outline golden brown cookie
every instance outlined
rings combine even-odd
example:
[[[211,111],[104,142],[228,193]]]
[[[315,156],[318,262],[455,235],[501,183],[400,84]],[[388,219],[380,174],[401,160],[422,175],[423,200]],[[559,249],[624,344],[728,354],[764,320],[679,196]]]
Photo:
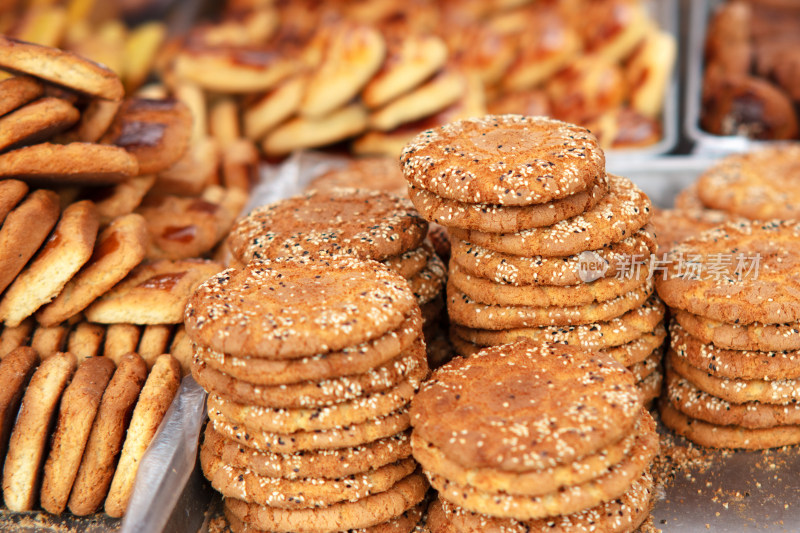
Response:
[[[178,100],[156,100],[140,98],[131,98],[124,103],[109,130],[103,138],[103,142],[122,147],[136,157],[139,167],[139,174],[153,174],[167,169],[177,162],[187,151],[191,132],[192,116],[188,107]]]
[[[102,349],[106,328],[98,324],[83,321],[79,323],[70,331],[67,344],[67,350],[75,355],[79,366],[86,359],[102,355]]]
[[[198,285],[221,270],[222,266],[216,262],[198,259],[187,259],[175,261],[163,260],[144,263],[135,268],[111,290],[94,301],[85,311],[86,318],[90,321],[104,323],[160,324],[174,324],[182,322],[184,309],[187,301]]]
[[[227,240],[228,246],[235,258],[244,264],[253,259],[273,259],[295,256],[321,256],[352,255],[365,259],[383,260],[403,253],[420,246],[427,232],[427,222],[421,218],[408,200],[381,191],[343,190],[313,192],[276,202],[254,210],[235,224]]]
[[[3,471],[3,498],[8,509],[12,511],[27,511],[32,509],[36,502],[41,465],[44,460],[52,423],[63,391],[75,371],[76,360],[70,353],[59,353],[44,360],[33,375],[24,395],[19,413],[9,443]]]
[[[368,372],[372,369],[384,365],[401,355],[412,347],[419,337],[422,326],[422,320],[418,311],[413,311],[398,328],[372,340],[337,351],[289,360],[273,360],[256,357],[237,357],[212,350],[202,345],[197,346],[195,352],[205,365],[231,377],[258,385],[271,386],[289,385],[307,381],[318,381]]]
[[[427,236],[420,246],[402,254],[385,259],[382,263],[392,270],[398,273],[403,277],[409,280],[426,268],[431,261],[435,261],[432,256],[436,253],[431,239]]]
[[[766,223],[754,222],[729,223],[686,240],[670,252],[666,271],[656,277],[659,296],[670,306],[714,320],[742,325],[751,323],[778,324],[800,321],[800,300],[796,295],[800,287],[800,266],[793,259],[800,251],[800,224],[796,221],[775,221]]]
[[[0,361],[0,380],[3,384],[0,394],[0,457],[5,458],[10,435],[19,410],[21,400],[29,381],[39,362],[38,354],[30,347],[18,347],[3,357]]]
[[[0,81],[0,117],[20,107],[42,95],[44,89],[41,83],[34,78],[26,76],[14,76]]]
[[[405,280],[378,263],[347,258],[332,258],[327,260],[318,259],[252,262],[239,271],[229,269],[212,277],[193,294],[186,308],[185,323],[188,334],[195,342],[220,352],[237,356],[264,357],[268,359],[293,359],[333,351],[371,340],[399,327],[417,304]]]
[[[26,195],[28,191],[28,185],[21,181],[10,179],[0,180],[0,226],[2,225],[6,217]]]
[[[260,506],[232,498],[225,501],[226,510],[241,520],[264,530],[278,532],[313,533],[324,531],[329,532],[355,530],[380,524],[401,515],[406,511],[416,506],[424,498],[428,485],[423,476],[417,472],[408,476],[386,491],[367,497],[355,502],[346,502],[323,508],[315,509],[288,510]]]
[[[100,219],[100,223],[103,228],[110,224],[114,219],[132,213],[155,183],[156,177],[152,174],[133,177],[120,183],[104,187],[88,187],[81,190],[79,197],[91,200],[95,203]]]
[[[355,103],[338,109],[323,117],[317,118],[295,117],[282,124],[270,132],[260,144],[267,155],[275,157],[288,155],[292,151],[322,146],[339,142],[362,133],[367,128],[368,122],[367,113],[361,104]]]
[[[560,326],[584,324],[611,320],[643,305],[653,292],[653,280],[648,280],[646,284],[625,294],[610,300],[585,305],[540,307],[526,306],[510,306],[482,304],[473,300],[456,288],[452,282],[447,284],[448,310],[449,316],[454,323],[473,328],[497,330],[512,328],[525,328],[537,326]]]
[[[242,114],[242,124],[246,138],[254,140],[260,140],[273,129],[290,118],[296,113],[302,100],[307,80],[307,76],[303,73],[299,73],[292,77],[288,78],[243,109]]]
[[[107,326],[103,349],[102,352],[104,356],[112,359],[117,363],[127,354],[135,352],[141,335],[141,328],[135,324],[115,323]]]
[[[83,200],[69,205],[63,212],[59,221],[54,230],[39,252],[8,288],[0,302],[0,317],[7,325],[16,326],[42,306],[52,301],[92,255],[96,240],[99,222],[94,205],[91,201]]]
[[[147,366],[139,355],[131,353],[121,358],[101,400],[69,498],[69,508],[72,513],[81,516],[94,513],[103,503],[116,468],[118,457],[123,444],[131,415],[147,375]]]
[[[593,453],[627,435],[640,416],[641,406],[632,375],[623,367],[608,357],[574,347],[554,344],[537,344],[527,340],[520,340],[512,344],[488,348],[468,359],[457,358],[436,370],[413,401],[411,413],[415,433],[438,448],[451,459],[466,468],[496,468],[512,472],[547,469]],[[532,433],[539,435],[535,440],[518,443],[518,436]],[[598,414],[589,421],[580,414],[585,409]],[[498,427],[497,420],[507,420]]]
[[[136,351],[145,361],[150,369],[159,355],[166,353],[170,353],[170,341],[172,337],[173,329],[173,325],[148,325],[143,328],[138,347]]]
[[[102,396],[116,368],[112,360],[102,357],[93,357],[82,362],[78,368],[72,380],[65,390],[60,405],[58,419],[51,443],[49,455],[44,466],[40,497],[42,508],[53,514],[60,514],[66,507],[67,503]]]
[[[564,257],[522,256],[493,251],[484,247],[455,238],[451,239],[451,256],[454,262],[472,275],[492,280],[499,283],[537,284],[562,286],[583,283],[587,279],[597,279],[616,275],[619,271],[646,262],[650,255],[656,251],[656,238],[653,226],[648,224],[631,236],[618,242],[606,244],[601,248]],[[592,267],[588,278],[585,271],[588,267]]]
[[[691,418],[677,410],[669,402],[661,401],[659,407],[662,422],[668,428],[692,441],[702,446],[714,448],[739,448],[751,450],[781,447],[800,443],[800,426],[796,425],[779,426],[768,428],[750,429],[735,425],[725,426],[714,425],[700,420]]]
[[[650,218],[650,202],[647,196],[628,179],[609,174],[609,192],[590,210],[547,227],[529,229],[514,233],[504,233],[500,234],[451,228],[450,232],[453,237],[493,250],[505,253],[526,256],[540,255],[545,257],[564,256],[579,254],[586,250],[595,250],[633,235],[640,229],[646,225]]]
[[[66,344],[69,330],[68,326],[63,325],[61,326],[45,327],[39,326],[34,330],[29,345],[38,352],[43,360],[63,350]]]
[[[138,174],[138,164],[135,157],[120,147],[80,142],[66,144],[43,143],[16,149],[0,155],[0,177],[9,177],[37,183],[66,184],[96,184],[100,185],[117,183]]]
[[[39,322],[48,326],[57,324],[81,312],[96,299],[108,291],[128,274],[145,256],[147,239],[145,219],[137,214],[129,214],[117,218],[99,234],[91,256],[78,273],[68,281],[54,300],[40,309],[36,316]]]
[[[415,206],[426,219],[450,227],[494,233],[512,233],[536,227],[549,226],[565,219],[570,218],[593,208],[608,191],[608,179],[603,173],[590,188],[551,202],[526,206],[505,206],[483,203],[465,203],[441,197],[424,189],[411,186],[408,190],[408,194]]]
[[[60,212],[58,195],[48,190],[40,189],[33,192],[14,209],[7,216],[5,221],[0,229],[0,293],[7,288],[44,241],[59,218]]]
[[[4,327],[0,336],[0,360],[17,348],[23,346],[27,346],[31,338],[34,327],[34,320],[29,318],[15,328],[8,327]]]
[[[116,469],[108,491],[104,509],[109,516],[120,517],[125,513],[141,459],[155,434],[180,385],[181,371],[179,363],[170,354],[164,354],[157,359],[145,383],[133,413]]]
[[[411,448],[408,431],[354,447],[313,451],[304,451],[294,454],[286,454],[262,452],[227,439],[215,431],[210,423],[206,428],[203,446],[222,459],[223,463],[267,477],[291,479],[314,478],[336,479],[359,473],[398,461],[411,455]]]
[[[0,118],[0,152],[27,144],[32,144],[44,141],[56,134],[70,127],[78,121],[80,115],[78,110],[69,102],[57,98],[45,97],[24,106]]]
[[[180,79],[186,80],[204,89],[224,93],[248,93],[267,90],[297,71],[296,62],[284,55],[271,52],[248,49],[235,49],[228,47],[184,47],[175,59],[174,67],[176,76]]]
[[[429,191],[442,197],[468,203],[485,203],[516,206],[543,203],[565,197],[588,188],[604,170],[604,156],[595,139],[588,130],[550,119],[513,115],[489,116],[458,121],[439,128],[422,132],[405,148],[401,157],[404,174],[411,185]]]

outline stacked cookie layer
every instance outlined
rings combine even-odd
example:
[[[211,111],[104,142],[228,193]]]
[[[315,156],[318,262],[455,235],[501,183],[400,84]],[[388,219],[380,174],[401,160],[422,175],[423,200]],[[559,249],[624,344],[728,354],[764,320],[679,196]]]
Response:
[[[422,312],[425,334],[432,338],[444,307],[443,292],[446,274],[444,266],[427,238],[428,224],[417,212],[408,200],[388,193],[353,189],[335,189],[326,191],[316,191],[283,200],[256,209],[235,224],[227,240],[227,244],[235,264],[245,264],[254,259],[276,259],[296,257],[325,257],[348,256],[379,261],[408,280]]]
[[[606,174],[603,153],[589,130],[545,118],[503,115],[461,121],[421,133],[404,151],[401,161],[413,202],[422,215],[448,228],[452,243],[447,292],[447,307],[452,326],[451,340],[459,352],[466,355],[487,346],[511,341],[521,336],[543,341],[556,341],[604,349],[636,373],[646,400],[657,396],[660,388],[660,345],[664,338],[663,308],[652,296],[653,288],[649,275],[650,256],[655,250],[655,238],[650,227],[650,200],[627,179]]]
[[[253,261],[239,270],[227,270],[209,279],[194,294],[186,310],[186,329],[196,345],[193,375],[209,393],[208,410],[211,419],[200,454],[204,474],[225,497],[225,511],[235,531],[343,531],[380,525],[402,532],[411,531],[422,513],[420,504],[428,487],[410,455],[408,404],[428,372],[419,308],[406,280],[377,262],[345,258]]]
[[[669,268],[657,281],[659,294],[672,309],[671,342],[666,362],[666,401],[660,402],[662,419],[667,426],[695,442],[708,447],[760,449],[800,443],[800,410],[797,405],[800,394],[800,368],[797,363],[800,347],[800,287],[797,260],[800,225],[796,221],[729,223],[686,240],[671,251]]]
[[[632,375],[607,355],[558,344],[539,344],[523,338],[515,343],[487,348],[468,358],[457,358],[435,371],[412,403],[412,445],[415,456],[434,487],[439,491],[439,501],[433,503],[427,525],[431,532],[534,531],[575,531],[578,525],[594,521],[598,531],[634,531],[646,517],[651,506],[653,482],[649,468],[659,448],[654,421],[643,405]]]

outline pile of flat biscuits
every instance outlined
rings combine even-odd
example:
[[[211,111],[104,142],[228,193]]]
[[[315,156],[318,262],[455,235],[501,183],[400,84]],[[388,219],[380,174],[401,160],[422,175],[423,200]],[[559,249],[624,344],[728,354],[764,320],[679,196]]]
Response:
[[[669,255],[669,267],[663,276],[656,276],[659,296],[670,306],[672,316],[670,347],[666,361],[666,390],[659,404],[663,424],[704,447],[760,449],[800,443],[800,370],[796,362],[800,354],[800,271],[797,258],[800,253],[800,222],[772,220],[767,222],[749,221],[728,223],[689,238],[673,248]]]
[[[225,242],[231,257],[230,265],[240,267],[254,260],[272,259],[333,257],[344,255],[381,262],[407,280],[421,309],[426,343],[444,335],[440,328],[444,305],[443,295],[446,275],[446,268],[427,237],[428,224],[417,212],[409,200],[386,192],[347,188],[334,188],[329,190],[315,190],[254,209],[235,223]],[[449,354],[449,350],[432,357],[431,366],[438,366]]]
[[[342,531],[394,531],[408,533],[419,522],[428,485],[411,456],[408,405],[428,373],[419,304],[406,279],[378,262],[348,257],[300,257],[275,260],[255,259],[241,268],[225,270],[203,283],[191,298],[186,310],[186,328],[196,347],[192,373],[208,392],[209,420],[199,458],[205,475],[223,496],[226,516],[234,532],[271,531],[301,531],[307,533]]]
[[[411,440],[414,455],[439,496],[430,508],[426,526],[429,533],[479,533],[496,530],[508,533],[634,531],[648,517],[655,496],[650,467],[660,448],[655,422],[643,404],[632,374],[607,355],[577,347],[521,339],[514,343],[487,348],[467,358],[458,357],[435,371],[412,402],[411,414],[413,429]]]
[[[606,174],[604,154],[589,130],[550,119],[515,115],[489,116],[456,122],[420,133],[403,151],[401,162],[409,186],[409,196],[423,216],[446,227],[451,239],[447,301],[452,341],[458,353],[469,355],[484,346],[499,345],[523,336],[541,342],[560,342],[601,350],[632,370],[647,403],[659,395],[661,383],[661,345],[666,335],[663,325],[664,307],[656,298],[650,273],[651,255],[655,250],[655,238],[650,224],[650,200],[626,178]]]

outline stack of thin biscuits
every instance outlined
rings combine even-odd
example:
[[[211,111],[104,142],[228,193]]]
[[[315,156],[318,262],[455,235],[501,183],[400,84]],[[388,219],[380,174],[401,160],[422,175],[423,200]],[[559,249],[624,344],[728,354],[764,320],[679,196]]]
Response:
[[[659,294],[670,307],[673,316],[670,346],[666,360],[666,384],[663,400],[659,402],[662,420],[667,427],[705,447],[761,449],[800,443],[800,370],[797,364],[800,347],[800,287],[797,260],[800,226],[797,221],[748,222],[724,224],[686,240],[669,252],[669,266],[664,275],[656,278]]]
[[[234,532],[270,531],[275,532],[395,531],[410,533],[419,520],[427,485],[411,455],[408,408],[411,400],[428,373],[419,308],[406,280],[379,263],[351,258],[299,259],[255,260],[237,270],[230,269],[212,277],[197,290],[186,309],[186,328],[196,347],[192,374],[208,392],[209,422],[200,454],[201,467],[212,486],[225,496],[225,513]]]
[[[67,507],[75,515],[93,514],[101,507],[112,517],[122,517],[129,503],[140,462],[176,393],[180,382],[180,365],[170,354],[163,354],[157,358],[149,374],[144,360],[135,353],[126,354],[116,363],[107,357],[90,357],[79,364],[75,354],[60,352],[42,359],[32,347],[20,347],[5,356],[0,363],[0,447],[0,457],[3,461],[2,498],[10,511],[29,511],[39,506],[54,514],[61,514]]]
[[[623,533],[635,531],[649,514],[655,496],[650,467],[660,448],[654,420],[644,407],[633,377],[624,367],[606,355],[576,347],[534,342],[523,338],[515,343],[487,348],[468,358],[458,357],[436,370],[412,403],[412,450],[439,496],[430,508],[426,526],[430,533],[482,533],[490,530],[511,533],[568,533],[601,531]]]
[[[626,178],[606,174],[604,154],[589,130],[547,118],[504,115],[464,120],[423,132],[404,150],[401,160],[412,201],[423,216],[446,227],[451,239],[447,301],[453,346],[463,356],[525,336],[540,342],[563,342],[602,350],[634,372],[646,403],[658,396],[661,383],[661,345],[666,335],[663,325],[664,307],[653,294],[650,266],[656,243],[650,223],[650,200]]]
[[[255,259],[277,259],[297,257],[332,257],[345,255],[379,261],[408,280],[422,313],[426,341],[436,336],[444,306],[443,293],[446,271],[427,236],[428,224],[417,212],[408,199],[384,192],[342,188],[338,189],[313,191],[257,208],[236,222],[226,241],[234,265],[243,265]]]

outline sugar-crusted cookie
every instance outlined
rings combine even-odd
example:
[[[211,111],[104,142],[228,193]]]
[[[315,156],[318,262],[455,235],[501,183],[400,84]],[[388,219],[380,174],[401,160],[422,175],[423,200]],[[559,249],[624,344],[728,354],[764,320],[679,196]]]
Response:
[[[187,259],[174,261],[165,260],[143,263],[136,267],[120,282],[90,305],[85,311],[86,318],[90,321],[104,323],[162,324],[174,324],[182,322],[184,309],[187,301],[197,286],[222,269],[221,265],[212,261],[196,259]]]
[[[65,390],[60,405],[57,424],[52,440],[49,455],[44,466],[40,497],[42,508],[53,514],[60,514],[65,509],[103,393],[116,368],[114,363],[109,359],[101,357],[93,357],[82,362],[78,368],[72,380]]]
[[[587,189],[604,170],[605,161],[603,153],[592,134],[586,129],[546,118],[515,115],[490,116],[461,120],[439,128],[423,131],[402,152],[401,161],[406,178],[411,185],[431,192],[445,198],[470,203],[474,202],[504,205],[527,205],[548,202]]]
[[[26,390],[8,447],[3,473],[3,498],[8,509],[14,511],[27,511],[32,509],[36,502],[41,465],[44,460],[52,423],[63,391],[75,371],[76,360],[70,353],[59,353],[44,360],[34,373]]]
[[[528,229],[515,233],[492,233],[454,228],[449,230],[453,237],[493,250],[505,253],[526,256],[542,255],[547,257],[575,255],[587,250],[595,250],[633,235],[640,229],[646,225],[650,218],[651,205],[647,196],[628,179],[609,174],[609,192],[590,210],[546,227]]]
[[[72,489],[68,503],[71,513],[81,516],[94,513],[103,503],[116,468],[118,457],[123,444],[131,415],[147,375],[147,367],[142,358],[136,354],[130,353],[121,358],[100,402]]]
[[[192,296],[186,308],[185,324],[190,337],[197,343],[234,356],[264,357],[270,359],[291,359],[338,350],[373,339],[399,327],[417,303],[405,280],[378,263],[361,261],[352,258],[252,262],[239,271],[228,270],[214,276],[200,286]],[[287,301],[298,303],[287,306]]]
[[[661,254],[666,253],[687,238],[695,236],[704,231],[711,229],[734,218],[722,212],[705,209],[657,209],[653,208],[652,222],[658,236],[658,249]]]

